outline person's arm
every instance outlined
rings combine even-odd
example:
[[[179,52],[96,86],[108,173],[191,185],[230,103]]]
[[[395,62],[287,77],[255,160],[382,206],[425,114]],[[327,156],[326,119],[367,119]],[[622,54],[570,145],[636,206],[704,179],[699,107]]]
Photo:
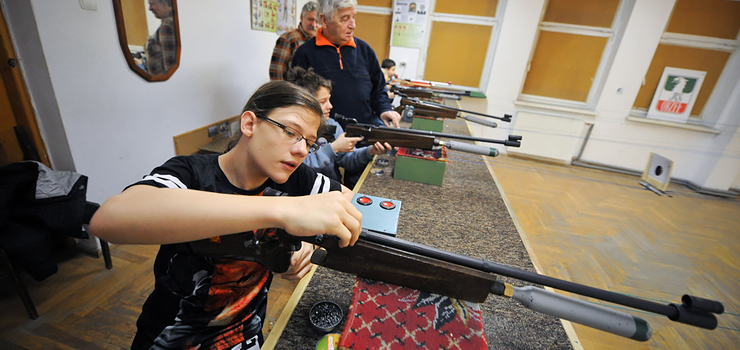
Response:
[[[325,173],[321,170],[333,171],[336,154],[331,143],[327,143],[322,145],[316,153],[311,153],[305,158],[304,163],[313,169],[320,173]]]
[[[170,19],[168,22],[163,21],[158,31],[159,40],[162,50],[163,70],[162,74],[167,74],[171,68],[177,63],[177,46],[176,35],[174,26],[174,22]]]
[[[367,64],[367,71],[372,84],[370,99],[373,111],[378,114],[382,122],[387,126],[399,127],[401,118],[400,114],[392,109],[391,102],[387,93],[385,76],[375,54],[374,50],[367,44],[366,60]]]
[[[285,75],[290,60],[291,50],[290,44],[284,36],[279,36],[276,42],[271,59],[269,71],[270,80],[285,80]]]
[[[285,273],[281,274],[282,278],[290,280],[300,279],[306,275],[310,271],[312,264],[310,260],[312,254],[316,247],[303,241],[301,249],[292,254],[290,268]],[[352,201],[355,193],[344,185],[341,185],[343,194],[347,200]]]
[[[309,236],[326,233],[338,236],[342,246],[354,244],[359,236],[362,215],[343,194],[336,191],[309,196],[287,197],[253,196],[234,195],[184,189],[160,188],[147,185],[135,185],[108,200],[97,210],[90,223],[90,230],[96,236],[113,243],[136,244],[164,244],[184,242],[263,228],[274,227],[285,229],[289,233],[296,236]]]
[[[376,142],[372,145],[359,148],[351,152],[341,154],[337,159],[337,164],[347,171],[356,172],[362,171],[373,158],[376,155],[385,153],[387,150],[391,150],[393,148],[386,142],[384,143]]]

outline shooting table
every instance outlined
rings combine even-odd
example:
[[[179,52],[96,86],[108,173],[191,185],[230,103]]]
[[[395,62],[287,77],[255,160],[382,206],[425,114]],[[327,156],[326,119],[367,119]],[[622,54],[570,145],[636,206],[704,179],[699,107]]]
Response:
[[[449,162],[442,186],[431,185],[395,179],[392,175],[394,155],[382,155],[369,165],[354,192],[402,201],[402,206],[398,223],[397,238],[426,245],[531,271],[535,271],[525,247],[487,165],[496,159],[448,150]],[[356,277],[317,266],[310,280],[302,281],[266,341],[264,348],[287,349],[314,349],[322,335],[316,334],[309,325],[307,314],[311,306],[319,301],[330,300],[340,305],[345,313],[345,319],[335,332],[342,333],[352,301]],[[571,344],[559,319],[528,310],[512,299],[489,295],[485,303],[478,304],[489,349],[572,349]],[[470,135],[466,122],[460,119],[445,120],[445,133]],[[523,287],[528,283],[504,277],[500,279]],[[417,348],[411,344],[396,344],[395,348]],[[376,161],[381,158],[388,159],[390,164],[382,166]]]

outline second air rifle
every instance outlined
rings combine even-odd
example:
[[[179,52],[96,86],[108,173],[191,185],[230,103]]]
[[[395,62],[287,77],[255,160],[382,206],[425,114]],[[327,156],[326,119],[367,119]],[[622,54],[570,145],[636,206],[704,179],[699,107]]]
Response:
[[[419,97],[411,97],[404,94],[403,90],[396,90],[397,96],[401,97],[398,107],[395,110],[402,115],[406,115],[405,111],[410,110],[410,114],[426,117],[443,118],[447,118],[451,119],[459,117],[468,121],[492,127],[497,127],[497,123],[489,119],[497,119],[506,122],[511,122],[512,115],[506,114],[502,117],[495,116],[479,112],[471,111],[444,105],[433,102],[421,100],[419,94],[415,94]],[[487,118],[479,118],[467,114],[472,114],[485,117]]]
[[[360,124],[351,118],[346,118],[339,114],[334,115],[335,120],[349,121],[346,125],[345,130],[346,136],[351,137],[363,136],[362,144],[372,144],[376,142],[387,142],[394,147],[403,147],[430,150],[437,146],[444,146],[450,149],[470,153],[491,156],[497,156],[500,152],[494,148],[468,143],[449,140],[445,141],[438,139],[438,137],[448,138],[471,141],[502,144],[511,147],[520,147],[521,143],[521,136],[514,135],[510,135],[507,140],[501,140],[435,132],[422,130],[376,126],[367,124]]]

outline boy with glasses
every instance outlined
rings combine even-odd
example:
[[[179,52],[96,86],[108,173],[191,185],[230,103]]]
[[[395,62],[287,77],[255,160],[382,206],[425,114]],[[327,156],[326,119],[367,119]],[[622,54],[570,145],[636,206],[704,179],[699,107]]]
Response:
[[[360,235],[362,214],[350,203],[353,193],[337,182],[317,173],[302,162],[314,148],[320,123],[321,107],[312,95],[291,83],[280,81],[265,84],[254,93],[243,110],[240,123],[241,136],[237,144],[225,154],[180,156],[170,159],[139,181],[104,203],[91,220],[90,229],[97,236],[114,243],[131,244],[161,244],[154,266],[156,282],[154,290],[142,307],[132,349],[230,349],[236,346],[245,350],[259,349],[263,341],[261,332],[272,274],[265,266],[253,261],[198,256],[182,248],[185,243],[208,238],[217,242],[222,235],[251,231],[256,237],[266,228],[281,228],[295,236],[310,236],[325,233],[339,236],[342,246],[352,245]],[[290,279],[302,278],[310,269],[310,245],[304,245],[292,255],[289,270],[281,276]],[[289,195],[279,197],[262,196],[268,186]]]

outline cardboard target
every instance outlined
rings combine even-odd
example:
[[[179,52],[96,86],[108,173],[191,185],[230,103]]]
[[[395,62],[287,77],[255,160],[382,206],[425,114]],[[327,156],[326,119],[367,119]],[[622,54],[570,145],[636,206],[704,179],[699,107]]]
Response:
[[[665,191],[669,185],[673,162],[669,159],[657,154],[651,152],[646,168],[641,179],[661,191]]]

